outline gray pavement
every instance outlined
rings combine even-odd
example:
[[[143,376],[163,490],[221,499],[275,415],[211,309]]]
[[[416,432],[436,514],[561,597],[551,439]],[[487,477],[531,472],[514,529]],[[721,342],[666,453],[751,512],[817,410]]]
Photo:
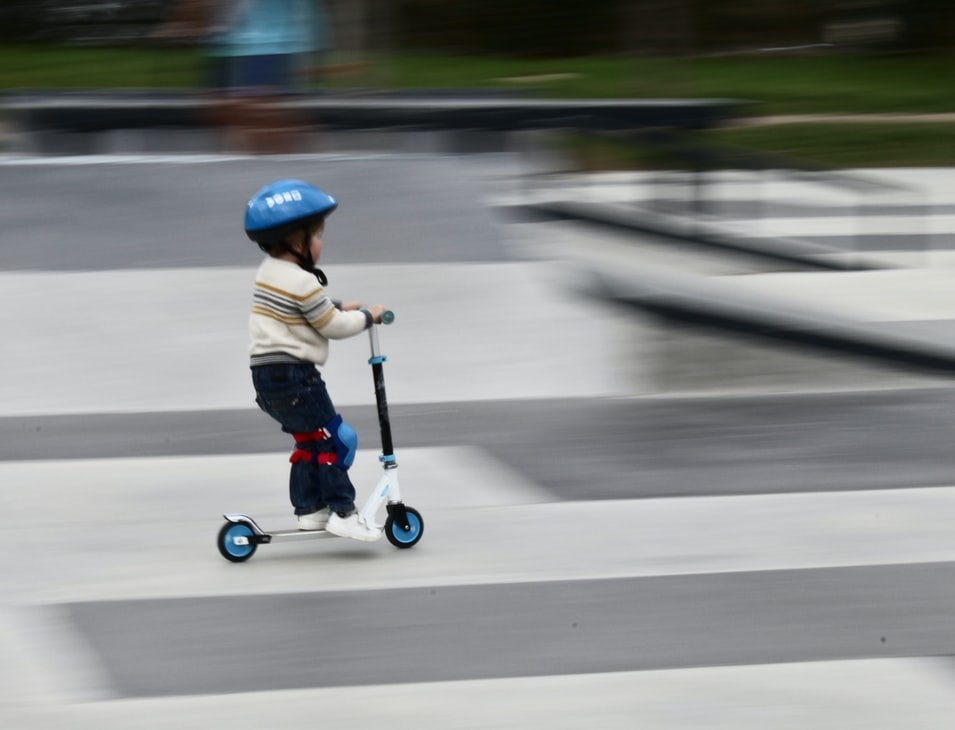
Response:
[[[591,398],[447,402],[439,404],[396,404],[390,408],[396,448],[471,447],[483,449],[554,499],[575,501],[909,488],[955,484],[955,462],[951,457],[951,442],[955,429],[955,392],[948,388],[907,388],[856,392],[675,398]],[[27,461],[47,458],[53,442],[57,459],[97,459],[279,453],[287,447],[287,436],[270,429],[266,417],[250,408],[211,411],[19,416],[0,419],[0,461]],[[370,449],[377,437],[377,420],[373,405],[345,407],[344,412]]]
[[[367,592],[358,603],[353,594],[331,592],[245,597],[223,597],[70,604],[64,609],[102,658],[118,697],[174,696],[415,682],[429,682],[700,667],[716,664],[768,664],[787,661],[951,655],[955,650],[955,620],[948,608],[955,599],[955,563],[941,566],[909,566],[524,584],[399,589]],[[271,654],[282,658],[265,672],[234,672],[233,667],[254,667]],[[380,658],[375,662],[355,662],[355,651]],[[194,639],[183,642],[182,627],[187,625]],[[262,620],[268,616],[282,616],[281,623]],[[170,672],[168,667],[183,667],[189,671]]]
[[[258,249],[247,240],[241,228],[245,200],[265,182],[282,176],[312,180],[333,192],[342,201],[328,232],[327,264],[502,261],[505,257],[492,213],[480,204],[481,188],[454,158],[381,155],[336,162],[333,156],[282,160],[263,158],[200,158],[192,165],[185,156],[167,164],[103,159],[95,166],[71,163],[22,165],[0,168],[0,193],[6,201],[4,239],[18,243],[0,248],[0,270],[78,271],[239,266],[254,267],[259,259]]]
[[[593,272],[649,264],[707,286],[717,282],[757,302],[803,307],[810,298],[834,314],[868,324],[946,321],[946,252],[896,251],[907,270],[816,274],[755,267],[747,260],[685,254],[547,224],[505,224],[492,210],[497,197],[518,195],[509,156],[338,155],[280,159],[7,159],[0,167],[0,185],[15,203],[0,237],[3,327],[17,345],[2,362],[0,499],[17,553],[0,571],[7,590],[0,609],[0,718],[7,727],[247,727],[320,721],[362,727],[700,727],[949,727],[952,710],[951,529],[955,503],[950,457],[952,390],[946,381],[896,366],[872,364],[681,327],[580,295]],[[244,308],[255,255],[238,230],[239,208],[253,183],[288,172],[331,182],[344,203],[329,232],[328,274],[336,290],[374,291],[398,311],[398,324],[382,332],[404,495],[426,518],[426,537],[411,551],[328,540],[264,546],[248,564],[234,565],[219,558],[213,542],[224,511],[247,510],[269,526],[290,524],[284,493],[288,446],[252,405],[244,362]],[[364,438],[354,478],[366,494],[378,471],[364,342],[340,343],[325,374]],[[32,190],[57,200],[59,215],[46,217]]]

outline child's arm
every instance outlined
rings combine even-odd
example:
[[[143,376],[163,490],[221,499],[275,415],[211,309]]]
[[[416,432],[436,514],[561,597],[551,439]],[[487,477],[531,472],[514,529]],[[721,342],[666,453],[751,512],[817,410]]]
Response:
[[[368,328],[374,323],[380,323],[381,316],[386,308],[380,305],[365,309],[359,302],[350,302],[339,308],[326,296],[322,287],[318,287],[303,299],[301,306],[302,312],[309,324],[327,339],[342,339],[353,336]]]

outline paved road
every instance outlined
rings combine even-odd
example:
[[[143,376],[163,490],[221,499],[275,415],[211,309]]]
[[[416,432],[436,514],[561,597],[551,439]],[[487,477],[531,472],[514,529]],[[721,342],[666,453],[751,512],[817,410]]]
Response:
[[[556,399],[400,404],[391,408],[397,446],[414,448],[472,446],[483,449],[559,499],[614,499],[944,486],[955,484],[955,465],[950,452],[955,430],[955,394],[945,388],[917,390],[708,398]],[[0,457],[7,460],[47,459],[50,443],[56,443],[56,458],[113,458],[280,452],[288,445],[285,435],[268,429],[269,422],[255,409],[215,411],[8,417],[0,420]],[[348,418],[372,446],[378,429],[374,406],[347,407]]]
[[[0,570],[6,590],[0,608],[0,718],[6,727],[242,727],[318,721],[364,727],[700,727],[927,727],[947,728],[952,712],[955,482],[950,456],[955,394],[945,387],[691,397],[651,393],[644,373],[625,360],[646,346],[624,312],[575,297],[533,226],[504,225],[484,203],[512,186],[505,158],[322,156],[299,160],[49,161],[0,165],[4,225],[0,250],[4,326],[15,342],[0,366],[5,384],[0,409],[0,503],[15,551]],[[284,488],[288,444],[252,406],[242,359],[248,278],[258,258],[238,229],[244,197],[261,182],[287,174],[323,183],[344,201],[329,226],[327,267],[333,286],[372,282],[400,316],[383,334],[403,488],[426,519],[425,539],[410,552],[333,540],[264,546],[249,563],[234,566],[218,557],[213,542],[224,511],[249,511],[269,527],[289,524]],[[335,395],[365,438],[354,477],[365,493],[376,478],[374,423],[363,342],[338,343],[327,373]]]

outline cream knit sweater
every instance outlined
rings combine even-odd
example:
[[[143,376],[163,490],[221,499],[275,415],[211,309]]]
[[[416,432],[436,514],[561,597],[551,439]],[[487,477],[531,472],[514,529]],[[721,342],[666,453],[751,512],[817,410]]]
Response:
[[[328,358],[328,340],[350,337],[366,329],[367,319],[363,311],[339,311],[327,296],[315,276],[291,262],[268,256],[257,270],[249,325],[251,365],[304,361],[322,365]]]

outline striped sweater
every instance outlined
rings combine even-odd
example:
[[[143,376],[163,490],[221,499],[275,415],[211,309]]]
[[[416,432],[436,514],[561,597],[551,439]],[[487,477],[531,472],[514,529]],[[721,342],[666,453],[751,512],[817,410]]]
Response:
[[[304,361],[322,365],[328,358],[328,340],[346,338],[359,333],[366,328],[367,320],[363,311],[339,311],[327,296],[315,276],[304,270],[294,263],[269,256],[264,260],[257,270],[249,325],[251,365]]]

